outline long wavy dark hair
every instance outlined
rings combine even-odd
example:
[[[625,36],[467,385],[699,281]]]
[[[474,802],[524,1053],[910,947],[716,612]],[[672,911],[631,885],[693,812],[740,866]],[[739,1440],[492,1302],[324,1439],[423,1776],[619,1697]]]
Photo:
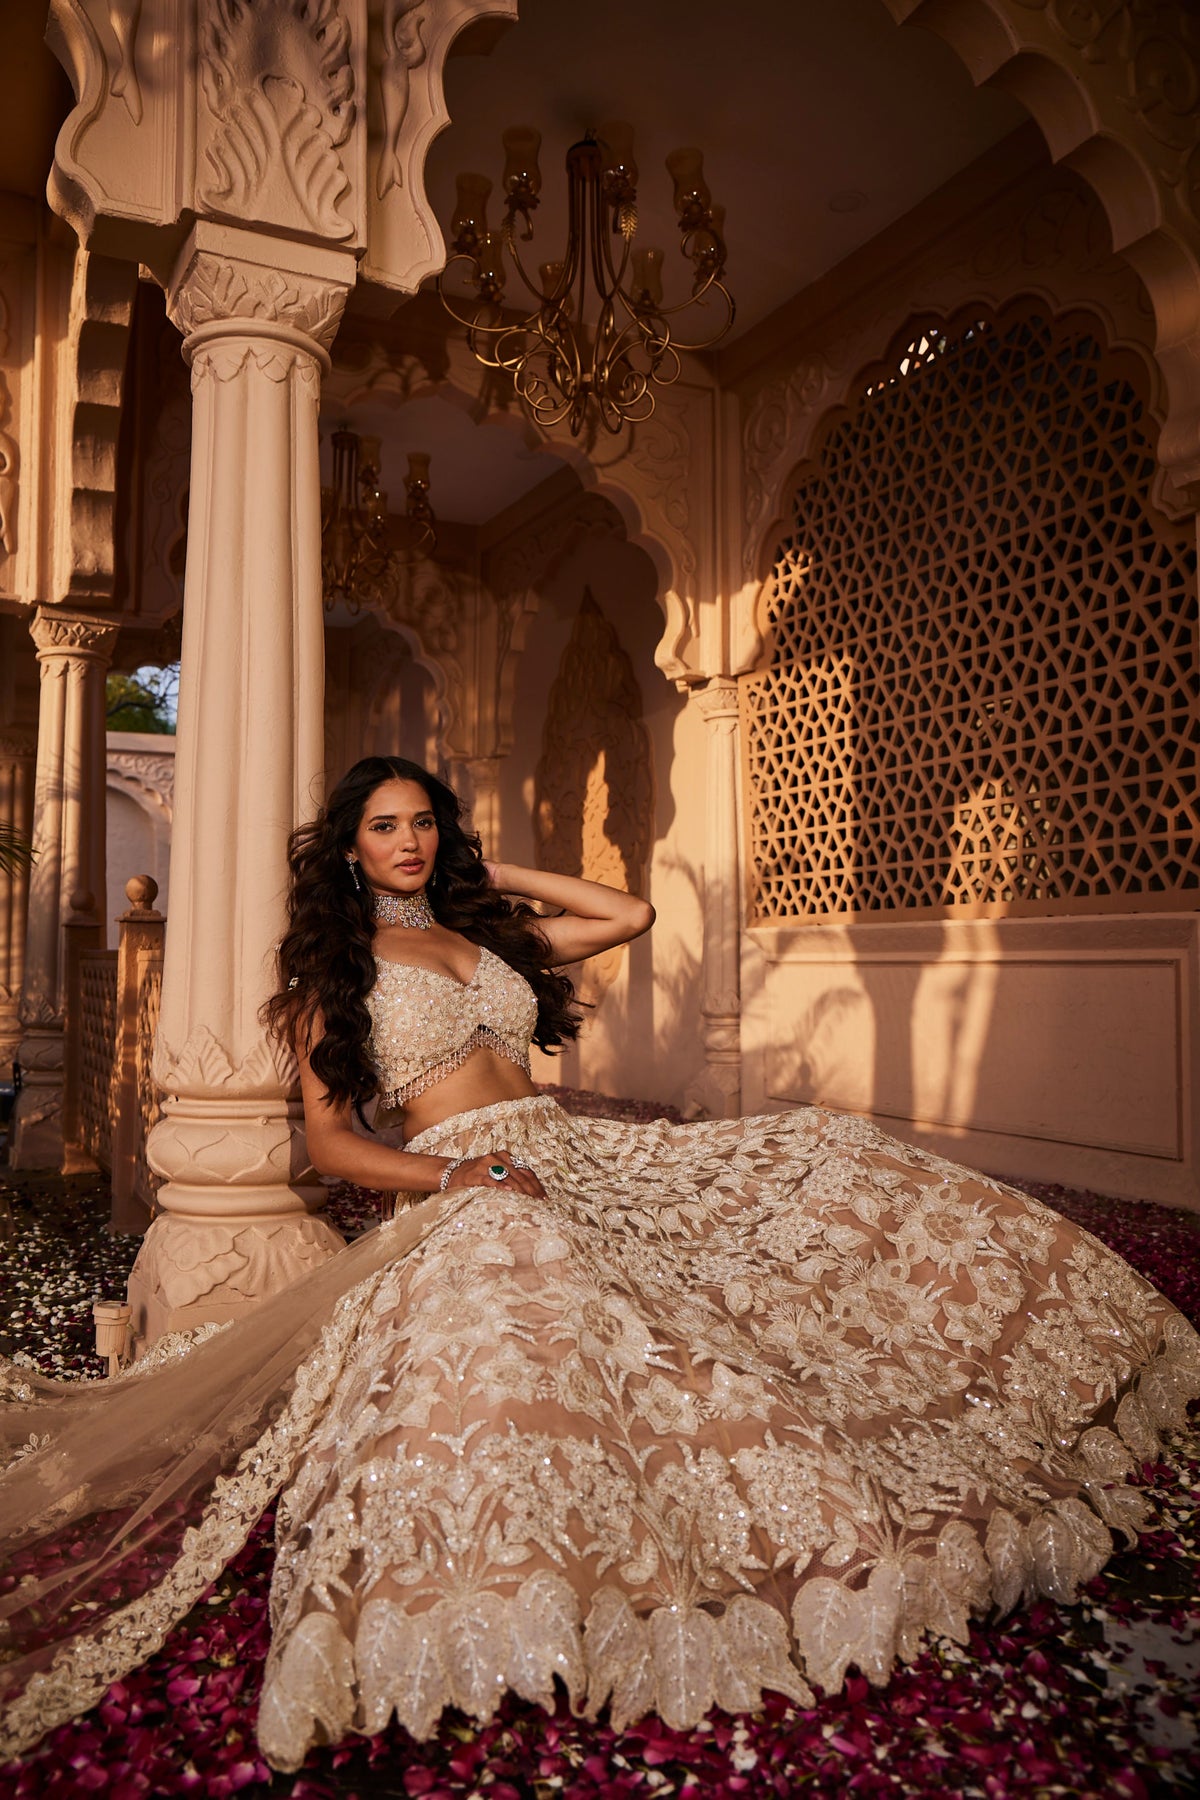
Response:
[[[334,1104],[348,1100],[359,1108],[378,1092],[378,1077],[369,1053],[371,1022],[366,999],[377,977],[372,948],[376,929],[369,887],[356,887],[347,865],[369,797],[383,784],[394,779],[414,782],[426,792],[438,829],[440,846],[426,890],[436,921],[497,954],[530,984],[539,1005],[533,1042],[548,1051],[577,1036],[580,1024],[571,982],[548,967],[549,947],[529,906],[500,895],[489,883],[478,836],[463,830],[461,802],[449,786],[417,764],[400,757],[378,756],[361,759],[340,779],[315,821],[297,828],[289,840],[290,886],[287,929],[278,949],[279,989],[263,1008],[266,1025],[278,1037],[310,1053],[312,1067]],[[320,1041],[312,1045],[313,1021],[319,1012],[324,1027]]]

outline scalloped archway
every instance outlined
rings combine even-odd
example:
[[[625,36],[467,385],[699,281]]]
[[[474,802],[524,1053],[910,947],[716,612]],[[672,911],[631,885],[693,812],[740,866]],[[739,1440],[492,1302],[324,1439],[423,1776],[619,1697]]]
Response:
[[[961,60],[975,83],[1001,86],[1025,106],[1045,137],[1052,159],[1076,171],[1094,191],[1108,218],[1114,246],[1141,275],[1154,308],[1157,331],[1155,352],[1166,383],[1167,407],[1157,455],[1179,485],[1200,484],[1200,15],[1183,0],[1147,6],[1119,0],[1082,7],[1060,0],[882,0],[897,24],[922,26],[940,36]]]

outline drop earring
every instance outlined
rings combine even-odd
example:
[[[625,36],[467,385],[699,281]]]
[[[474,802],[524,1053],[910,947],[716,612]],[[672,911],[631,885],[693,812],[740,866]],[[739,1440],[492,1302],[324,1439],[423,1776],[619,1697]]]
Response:
[[[363,887],[362,881],[360,877],[356,858],[348,857],[347,862],[355,888],[361,892]]]

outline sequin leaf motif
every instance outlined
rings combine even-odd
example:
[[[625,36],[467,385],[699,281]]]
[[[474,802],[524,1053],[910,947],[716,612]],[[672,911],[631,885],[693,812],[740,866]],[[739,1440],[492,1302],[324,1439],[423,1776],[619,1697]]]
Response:
[[[1162,1297],[1094,1239],[1029,1198],[889,1139],[868,1122],[815,1111],[685,1126],[572,1119],[544,1098],[486,1107],[414,1139],[414,1149],[471,1157],[502,1143],[538,1169],[546,1200],[498,1188],[457,1193],[415,1244],[344,1296],[298,1373],[290,1402],[218,1487],[167,1580],[28,1691],[20,1724],[35,1736],[135,1662],[195,1598],[274,1494],[281,1493],[260,1743],[276,1768],[297,1769],[313,1741],[382,1728],[392,1714],[424,1738],[448,1705],[487,1721],[505,1689],[548,1704],[556,1681],[592,1717],[607,1707],[616,1730],[650,1711],[686,1730],[714,1706],[743,1711],[774,1689],[807,1706],[813,1685],[835,1689],[853,1666],[878,1684],[932,1632],[961,1640],[972,1617],[1043,1594],[1069,1599],[1110,1554],[1113,1529],[1136,1530],[1146,1502],[1124,1481],[1200,1387],[1200,1338]]]

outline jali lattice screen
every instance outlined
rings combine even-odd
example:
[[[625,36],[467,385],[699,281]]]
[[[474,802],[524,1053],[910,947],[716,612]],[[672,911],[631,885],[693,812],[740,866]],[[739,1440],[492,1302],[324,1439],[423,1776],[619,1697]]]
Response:
[[[742,684],[753,922],[944,909],[1035,913],[1200,903],[1196,784],[1200,728],[1194,523],[1166,519],[1149,501],[1156,468],[1139,360],[1108,350],[1083,316],[1053,321],[1028,304],[950,330],[929,325],[830,422],[795,490],[764,595],[767,664]]]

